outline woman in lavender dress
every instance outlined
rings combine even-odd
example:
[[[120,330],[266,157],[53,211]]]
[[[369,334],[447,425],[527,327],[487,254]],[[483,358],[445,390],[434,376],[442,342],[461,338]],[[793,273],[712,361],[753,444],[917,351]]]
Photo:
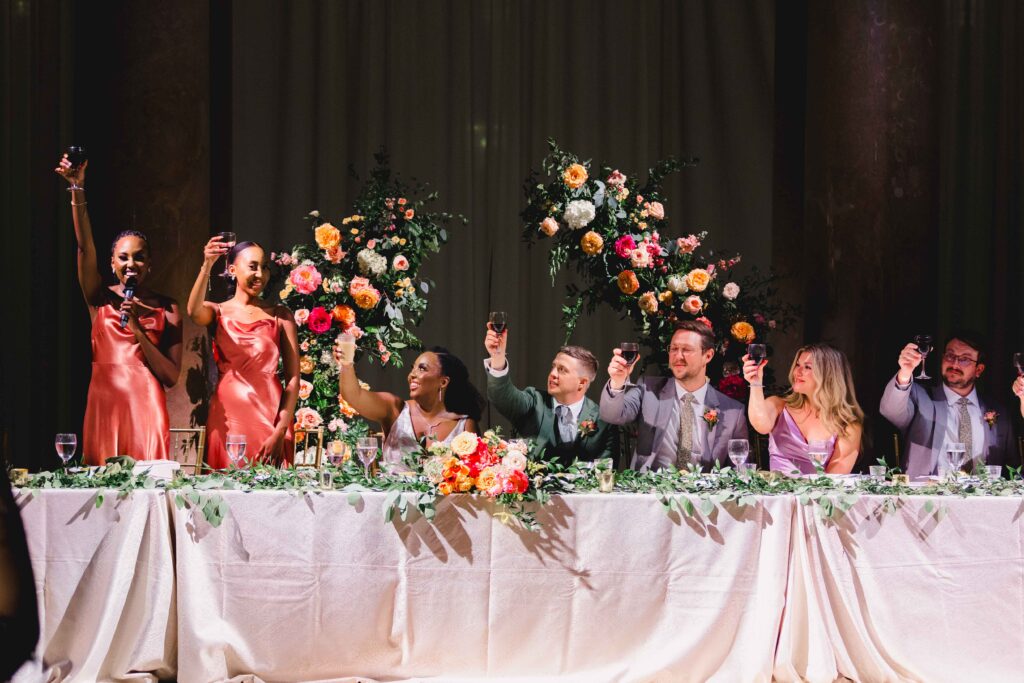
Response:
[[[810,474],[816,472],[816,462],[820,462],[828,473],[845,474],[852,470],[860,451],[864,414],[857,401],[848,360],[842,352],[828,345],[814,344],[798,350],[789,372],[790,392],[784,396],[764,397],[763,373],[767,360],[758,364],[744,357],[744,375],[751,387],[748,415],[751,424],[760,434],[770,434],[769,449],[772,470],[790,474],[795,472]]]

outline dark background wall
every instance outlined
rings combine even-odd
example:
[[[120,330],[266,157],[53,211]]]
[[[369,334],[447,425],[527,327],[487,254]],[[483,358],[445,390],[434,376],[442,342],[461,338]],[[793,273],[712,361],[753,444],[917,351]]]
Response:
[[[2,447],[12,461],[33,467],[53,465],[52,433],[80,430],[89,373],[88,318],[74,274],[74,247],[67,197],[51,169],[67,143],[90,149],[89,206],[101,251],[115,232],[132,225],[150,233],[156,257],[155,286],[185,302],[206,236],[227,226],[280,248],[303,239],[301,216],[312,208],[342,216],[357,187],[345,178],[348,164],[366,170],[377,147],[390,148],[396,171],[433,182],[445,206],[470,220],[427,271],[439,283],[420,336],[448,344],[468,362],[482,384],[480,330],[488,309],[509,309],[514,324],[513,367],[519,381],[539,383],[560,336],[558,305],[562,290],[546,282],[543,251],[527,252],[518,242],[522,178],[540,159],[548,135],[586,156],[637,171],[668,154],[701,156],[702,165],[671,179],[668,208],[676,233],[709,229],[714,247],[733,249],[786,275],[781,294],[805,311],[796,327],[773,340],[783,369],[800,343],[824,338],[850,354],[861,400],[871,416],[899,349],[916,332],[944,335],[955,323],[976,327],[993,340],[988,387],[1009,402],[1009,354],[1022,346],[1021,292],[1022,98],[1024,91],[1024,13],[1015,1],[647,2],[624,8],[621,2],[261,2],[75,3],[68,0],[4,0],[0,16],[4,53],[2,226],[10,316],[2,357]],[[170,396],[172,423],[187,424],[203,384],[198,356],[187,353],[184,372],[192,372]],[[576,339],[603,354],[627,332],[607,313],[581,323]],[[364,371],[375,386],[403,390],[402,374]],[[876,420],[873,457],[891,453],[887,427]]]

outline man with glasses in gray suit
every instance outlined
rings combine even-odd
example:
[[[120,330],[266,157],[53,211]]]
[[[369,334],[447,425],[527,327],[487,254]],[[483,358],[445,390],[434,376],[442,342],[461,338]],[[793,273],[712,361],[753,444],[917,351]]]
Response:
[[[941,362],[941,384],[927,387],[914,381],[913,371],[924,359],[915,343],[906,344],[898,358],[899,370],[886,387],[880,403],[880,413],[903,433],[903,444],[900,467],[912,478],[935,475],[950,444],[963,443],[966,449],[964,469],[970,470],[976,465],[1021,465],[1013,431],[1013,417],[1002,402],[979,394],[976,383],[985,371],[985,351],[977,336],[967,332],[958,332],[951,336],[945,347]]]

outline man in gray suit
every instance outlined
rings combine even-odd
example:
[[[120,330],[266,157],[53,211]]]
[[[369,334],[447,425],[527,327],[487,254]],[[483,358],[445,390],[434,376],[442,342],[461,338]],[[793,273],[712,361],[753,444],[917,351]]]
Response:
[[[949,443],[964,443],[967,449],[966,469],[970,470],[974,463],[1020,466],[1020,460],[1013,433],[1013,418],[1002,403],[979,395],[975,384],[985,370],[985,356],[982,345],[970,333],[958,333],[951,337],[945,348],[941,363],[942,384],[928,388],[914,382],[913,371],[924,360],[914,343],[906,345],[899,356],[899,371],[886,387],[880,403],[880,413],[902,432],[904,444],[901,455],[901,467],[911,478],[936,474],[943,455]]]
[[[694,321],[678,323],[668,351],[672,377],[644,377],[637,385],[627,382],[636,360],[628,364],[617,348],[608,367],[609,380],[602,391],[600,402],[600,416],[606,423],[623,425],[636,421],[638,428],[637,441],[630,468],[641,471],[655,470],[674,465],[683,470],[692,462],[707,471],[717,462],[724,466],[729,464],[727,443],[731,439],[748,439],[744,405],[724,395],[711,386],[706,375],[706,367],[714,355],[714,337],[709,327]]]

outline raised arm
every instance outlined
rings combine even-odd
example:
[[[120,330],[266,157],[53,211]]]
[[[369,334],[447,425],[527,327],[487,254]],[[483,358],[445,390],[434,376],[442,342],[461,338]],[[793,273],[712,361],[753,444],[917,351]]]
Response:
[[[917,350],[916,344],[910,343],[903,348],[898,360],[899,369],[895,378],[888,383],[881,398],[879,410],[882,416],[900,430],[905,430],[909,425],[915,416],[917,407],[913,399],[913,371],[923,358]]]
[[[360,385],[354,370],[354,359],[345,357],[341,350],[335,345],[334,356],[339,368],[339,395],[357,411],[362,417],[382,424],[386,430],[394,423],[402,409],[403,401],[396,395],[386,392],[376,392],[364,389]]]
[[[102,305],[106,302],[103,282],[98,269],[97,254],[87,208],[84,186],[87,161],[75,170],[65,154],[55,171],[67,180],[70,186],[72,214],[77,246],[77,261],[78,277],[82,293],[88,305],[94,308]]]
[[[203,262],[189,296],[187,304],[187,313],[194,323],[204,327],[208,326],[214,322],[216,315],[216,307],[211,303],[206,301],[206,294],[211,273],[214,262],[221,256],[227,253],[228,247],[222,242],[222,238],[218,235],[211,238],[204,247],[203,255]]]
[[[642,402],[642,389],[638,386],[627,386],[630,374],[636,362],[627,363],[623,357],[620,349],[615,348],[607,370],[609,375],[609,380],[602,389],[599,402],[601,419],[609,424],[622,425],[633,422],[636,418],[640,411]]]
[[[746,354],[743,358],[744,364],[743,368],[744,376],[750,385],[750,392],[747,411],[750,424],[759,434],[769,434],[773,429],[782,409],[783,401],[777,397],[764,397],[763,374],[767,361],[755,363]]]

